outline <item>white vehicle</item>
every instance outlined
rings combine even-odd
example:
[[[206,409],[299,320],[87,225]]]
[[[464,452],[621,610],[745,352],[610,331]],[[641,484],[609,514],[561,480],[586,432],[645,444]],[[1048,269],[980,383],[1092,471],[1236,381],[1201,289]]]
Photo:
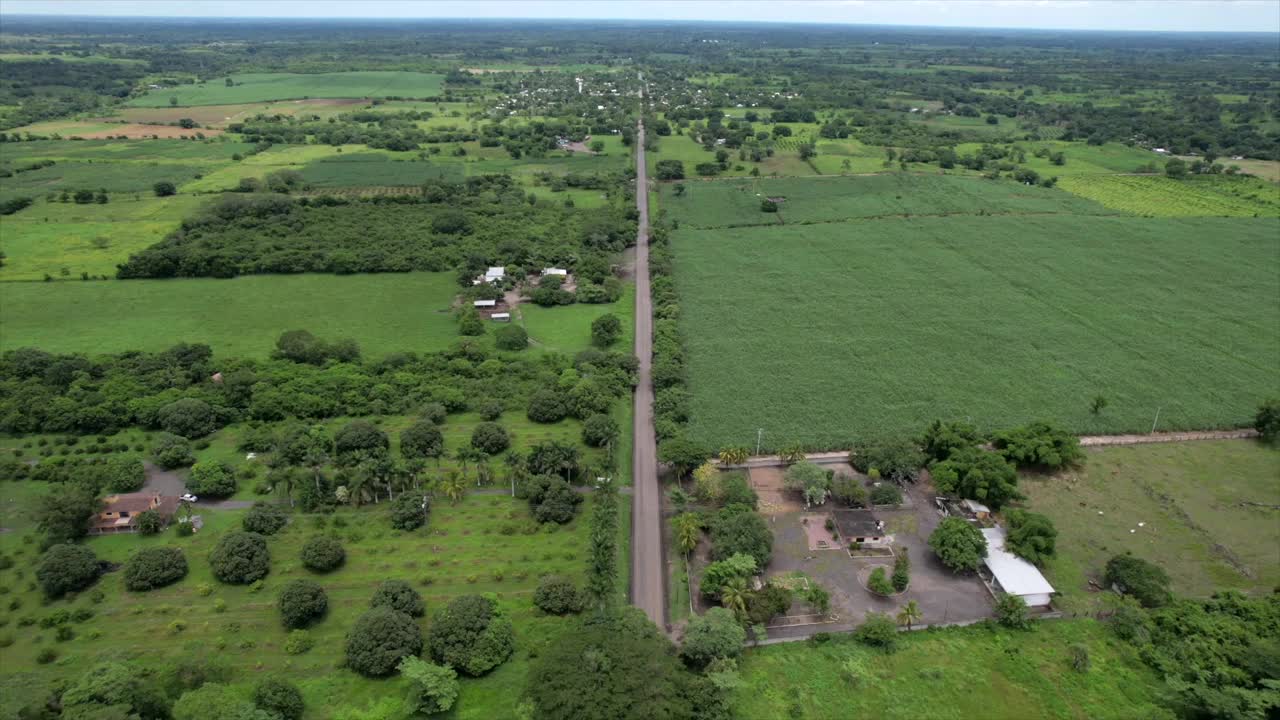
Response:
[[[180,500],[184,502],[193,503],[198,501],[198,497],[189,493],[187,493],[180,496]]]

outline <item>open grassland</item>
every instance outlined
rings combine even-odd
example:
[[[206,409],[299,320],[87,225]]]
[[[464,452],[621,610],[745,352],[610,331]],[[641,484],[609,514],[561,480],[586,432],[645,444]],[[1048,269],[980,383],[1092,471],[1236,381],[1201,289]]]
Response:
[[[244,121],[259,114],[293,116],[302,114],[318,116],[322,119],[358,109],[366,108],[370,103],[362,99],[333,99],[316,98],[254,103],[243,102],[223,105],[205,105],[193,107],[128,107],[118,108],[113,118],[138,123],[172,123],[184,118],[190,118],[204,127],[222,127],[230,123]]]
[[[82,273],[88,273],[91,277],[114,276],[117,264],[125,261],[129,255],[157,242],[174,229],[203,202],[204,198],[177,195],[160,199],[148,193],[118,197],[107,204],[82,204],[38,201],[26,210],[1,219],[0,249],[5,255],[4,267],[0,267],[0,280],[43,280],[46,276],[56,279],[80,279]]]
[[[1116,143],[1109,143],[1095,146],[1077,142],[1055,141],[1025,141],[1006,146],[1021,148],[1025,153],[1025,161],[1019,165],[1033,170],[1045,177],[1057,176],[1063,178],[1071,176],[1135,172],[1139,168],[1153,162],[1164,163],[1162,157],[1149,151]],[[983,146],[979,143],[964,143],[956,146],[955,150],[958,155],[977,154]],[[1064,165],[1054,165],[1048,157],[1039,157],[1034,154],[1038,150],[1047,150],[1049,154],[1061,152],[1065,159]]]
[[[1177,180],[1163,176],[1064,176],[1059,183],[1062,188],[1072,193],[1095,201],[1107,207],[1135,214],[1158,217],[1186,217],[1195,216],[1280,217],[1280,188],[1262,179],[1250,177],[1208,176],[1193,177]]]
[[[818,179],[766,178],[685,183],[683,195],[677,195],[672,185],[662,185],[661,206],[683,227],[703,228],[833,222],[859,218],[902,216],[966,215],[982,213],[993,215],[1070,213],[1079,214],[1116,214],[1100,205],[1057,190],[968,177],[889,173],[880,175]],[[760,203],[767,198],[779,198],[777,213],[762,212]]]
[[[353,72],[304,74],[288,73],[249,73],[230,76],[235,86],[227,86],[221,77],[204,83],[156,89],[127,103],[134,107],[152,107],[218,105],[312,98],[367,98],[392,96],[411,97],[432,97],[442,94],[443,75],[412,72],[388,71],[358,71]]]
[[[798,141],[794,138],[781,138],[779,147],[771,157],[767,157],[758,163],[745,159],[739,159],[736,150],[730,150],[729,167],[719,172],[719,176],[746,177],[755,169],[763,176],[810,176],[816,174],[814,168],[798,157]],[[688,136],[673,135],[659,138],[657,149],[646,154],[651,176],[657,161],[674,159],[684,161],[686,178],[692,180],[697,178],[695,167],[701,163],[715,163],[715,151],[708,151]]]
[[[198,164],[142,162],[83,162],[69,161],[15,175],[0,182],[0,201],[18,197],[41,197],[51,193],[106,190],[108,194],[121,193],[150,194],[156,182],[167,181],[179,185],[189,180],[198,178],[208,167]]]
[[[842,636],[822,644],[787,643],[748,650],[740,663],[743,685],[735,691],[734,717],[744,720],[772,720],[785,717],[809,720],[840,720],[865,717],[883,720],[1052,719],[1128,720],[1145,717],[1166,717],[1159,704],[1160,682],[1130,648],[1124,645],[1104,626],[1092,620],[1039,622],[1030,633],[977,627],[907,633],[900,638],[898,651],[887,655]],[[1092,667],[1084,674],[1073,670],[1068,649],[1077,643],[1087,648]]]
[[[165,139],[169,138],[196,139],[221,135],[223,130],[212,128],[189,129],[178,126],[112,122],[100,120],[79,121],[71,120],[57,120],[38,123],[14,129],[14,132],[21,132],[41,136],[59,135],[63,138],[73,140],[100,139]]]
[[[1226,588],[1266,594],[1280,583],[1280,510],[1280,451],[1248,440],[1225,440],[1090,449],[1084,467],[1052,476],[1025,478],[1021,485],[1030,509],[1050,516],[1058,530],[1057,553],[1046,565],[1046,576],[1063,596],[1054,603],[1070,611],[1096,610],[1104,597],[1089,586],[1089,579],[1102,584],[1105,564],[1114,555],[1129,552],[1159,565],[1170,575],[1175,594],[1203,598]]]
[[[442,179],[455,182],[462,181],[462,166],[457,163],[422,161],[418,160],[394,161],[387,154],[373,153],[347,153],[323,159],[307,164],[301,171],[303,178],[314,187],[373,186],[418,186],[430,179]]]
[[[617,302],[610,304],[579,304],[546,308],[530,303],[522,303],[518,309],[522,322],[528,333],[533,346],[556,352],[569,354],[577,352],[591,345],[591,322],[606,313],[618,316],[622,323],[623,331],[610,349],[630,353],[633,346],[635,289],[633,284],[629,284]]]
[[[836,224],[677,231],[673,239],[689,380],[692,436],[712,447],[748,443],[762,427],[767,448],[798,442],[827,447],[847,447],[866,437],[915,433],[934,418],[967,418],[987,430],[1044,418],[1081,432],[1147,432],[1158,407],[1161,429],[1201,429],[1249,425],[1258,401],[1275,391],[1280,342],[1274,330],[1280,323],[1279,237],[1272,219],[1076,217],[1046,216],[885,219]],[[1091,415],[1088,402],[1099,393],[1111,401],[1106,413]]]
[[[235,154],[244,154],[252,150],[253,145],[221,138],[217,140],[132,140],[128,141],[96,140],[71,141],[43,140],[0,145],[0,161],[7,165],[46,159],[62,162],[71,160],[97,163],[110,161],[194,163],[230,161]]]
[[[75,626],[76,639],[56,644],[49,629],[9,627],[16,642],[0,651],[0,661],[7,669],[0,694],[6,718],[23,703],[39,699],[55,679],[78,675],[103,658],[126,658],[144,668],[159,670],[183,657],[212,656],[235,671],[235,682],[251,683],[265,667],[300,685],[312,717],[326,718],[339,707],[364,706],[384,694],[404,692],[398,680],[372,681],[337,667],[341,661],[345,635],[383,579],[409,580],[423,595],[428,609],[422,625],[451,598],[468,593],[494,592],[516,626],[517,650],[513,658],[482,680],[464,680],[454,718],[510,717],[523,685],[529,658],[570,620],[541,615],[532,605],[532,593],[541,574],[560,573],[581,581],[587,558],[586,515],[589,499],[572,524],[543,531],[530,521],[526,502],[508,497],[472,495],[456,505],[437,500],[428,527],[411,533],[391,530],[382,505],[342,511],[331,517],[295,515],[289,528],[268,540],[273,567],[261,589],[222,585],[211,577],[207,556],[220,535],[239,527],[241,511],[201,511],[206,529],[191,538],[177,538],[171,531],[152,538],[129,535],[89,539],[88,544],[102,559],[123,563],[139,547],[172,544],[184,548],[191,573],[175,585],[148,593],[131,593],[124,590],[121,571],[107,574],[96,586],[105,595],[101,603],[93,604],[89,593],[42,608],[30,569],[37,553],[34,545],[24,544],[25,531],[0,535],[0,548],[17,559],[16,568],[0,572],[0,581],[14,590],[5,599],[22,605],[8,617],[38,617],[61,608],[91,608],[96,616]],[[306,654],[291,656],[284,652],[286,635],[274,603],[285,582],[300,578],[316,579],[329,595],[329,614],[310,631],[316,646]],[[345,566],[325,576],[308,573],[298,560],[302,543],[316,534],[332,534],[346,546]],[[39,665],[33,660],[38,650],[55,645],[60,657],[54,665]],[[0,525],[10,526],[19,504],[6,502]],[[4,497],[9,501],[18,485],[5,484]],[[21,483],[24,493],[30,495],[36,483]],[[176,632],[172,624],[180,619],[186,627]],[[223,612],[214,607],[219,599],[226,604]]]

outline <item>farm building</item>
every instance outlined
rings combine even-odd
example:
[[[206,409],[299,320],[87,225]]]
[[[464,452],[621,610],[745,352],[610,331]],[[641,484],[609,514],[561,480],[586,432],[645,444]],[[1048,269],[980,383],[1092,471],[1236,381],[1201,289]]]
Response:
[[[495,313],[490,316],[491,320],[499,322],[510,322],[510,313],[504,313]]]
[[[472,302],[474,307],[478,309],[493,308],[496,306],[497,302],[496,300],[476,300]]]
[[[472,283],[476,285],[483,283],[492,283],[502,281],[505,277],[505,266],[495,266],[487,268],[484,275],[476,278]]]
[[[148,510],[154,510],[161,516],[162,522],[166,525],[170,522],[178,508],[179,498],[174,496],[164,496],[157,493],[140,492],[108,496],[104,501],[104,507],[95,517],[90,529],[90,534],[108,534],[137,531],[137,519],[140,514]]]
[[[981,503],[971,499],[965,499],[961,504],[968,513],[973,517],[979,520],[987,520],[990,516],[990,511],[989,507]]]
[[[994,579],[996,589],[1005,593],[1019,596],[1032,608],[1048,606],[1055,590],[1034,565],[1008,551],[1005,546],[1005,530],[999,527],[981,529],[987,543],[987,555],[984,562]]]
[[[567,278],[568,272],[565,268],[549,267],[543,269],[541,274],[544,276],[553,275]]]
[[[879,521],[870,510],[848,510],[832,512],[836,528],[843,540],[861,543],[865,545],[886,545],[892,542],[892,536],[885,534],[883,521]]]

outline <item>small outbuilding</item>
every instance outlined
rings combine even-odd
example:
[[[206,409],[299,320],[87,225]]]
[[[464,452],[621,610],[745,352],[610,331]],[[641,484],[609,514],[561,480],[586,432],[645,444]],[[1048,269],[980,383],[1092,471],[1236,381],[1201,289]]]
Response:
[[[1002,527],[982,528],[983,535],[987,542],[987,555],[984,562],[994,579],[995,588],[1007,594],[1020,596],[1029,607],[1040,608],[1049,606],[1052,596],[1056,591],[1033,564],[1007,550],[1005,545],[1006,535]]]
[[[883,521],[878,520],[870,510],[841,510],[832,513],[836,528],[843,541],[860,543],[866,545],[885,545],[892,542],[892,537],[885,532],[885,525]]]
[[[499,322],[510,322],[510,313],[504,313],[495,313],[490,316],[491,320]]]
[[[491,300],[477,300],[473,301],[473,307],[479,309],[490,308],[494,308],[498,301],[490,299]]]
[[[965,499],[961,504],[965,510],[973,517],[981,521],[987,520],[990,516],[991,511],[989,507],[975,500],[969,499]]]
[[[543,269],[541,274],[544,276],[552,275],[562,277],[567,277],[568,273],[567,269],[555,267],[548,267]]]

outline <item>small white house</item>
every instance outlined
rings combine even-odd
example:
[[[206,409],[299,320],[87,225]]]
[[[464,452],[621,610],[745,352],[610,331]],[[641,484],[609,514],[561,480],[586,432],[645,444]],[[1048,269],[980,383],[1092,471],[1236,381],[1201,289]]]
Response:
[[[477,300],[473,301],[473,307],[478,308],[492,308],[496,306],[496,300],[489,299],[491,300]]]
[[[964,499],[961,504],[964,508],[968,512],[974,517],[980,520],[986,520],[990,515],[990,509],[986,505],[971,499]]]
[[[510,322],[510,313],[495,313],[490,316],[491,320],[499,322]]]
[[[1153,152],[1160,154],[1167,154],[1170,152],[1166,148],[1158,147],[1157,148],[1153,148]]]
[[[1029,608],[1047,607],[1055,590],[1034,565],[1008,551],[1005,546],[1005,530],[999,527],[981,529],[987,543],[987,555],[984,562],[992,574],[999,589],[1007,594],[1016,595],[1022,598]]]
[[[563,277],[567,277],[568,272],[565,268],[552,267],[548,267],[543,269],[541,274],[544,276],[551,275]]]
[[[484,282],[491,282],[500,281],[505,278],[505,266],[497,266],[495,267],[489,267],[486,272],[484,278]]]

